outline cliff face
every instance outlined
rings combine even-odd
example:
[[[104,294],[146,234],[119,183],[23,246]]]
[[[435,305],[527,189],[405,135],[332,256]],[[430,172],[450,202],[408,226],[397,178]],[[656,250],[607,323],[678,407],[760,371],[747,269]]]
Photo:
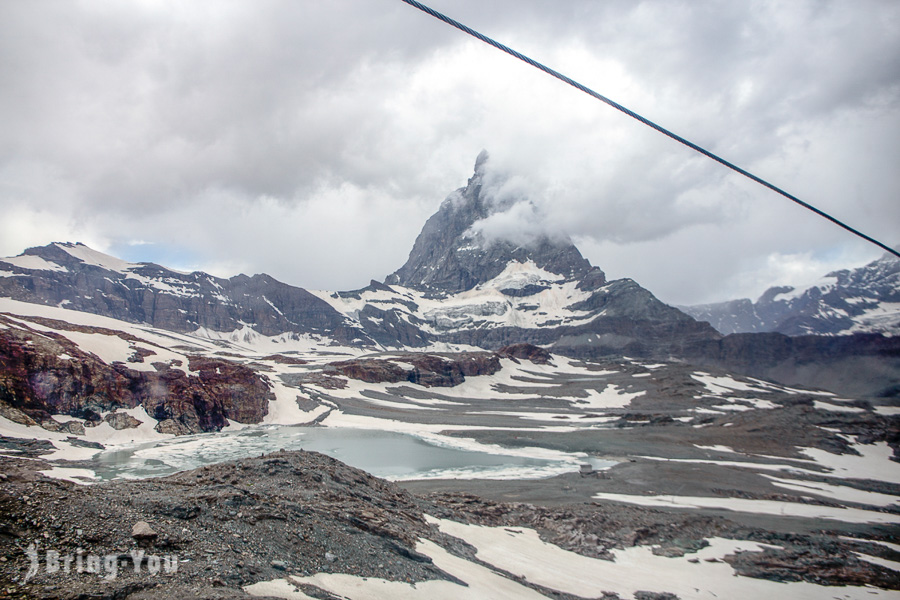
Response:
[[[861,334],[838,336],[788,336],[779,333],[729,334],[720,340],[701,340],[684,346],[681,356],[690,363],[726,368],[735,372],[776,381],[788,385],[800,385],[820,388],[851,397],[900,398],[900,336],[888,337],[878,334]]]
[[[267,413],[269,400],[275,399],[266,382],[250,368],[221,359],[189,357],[186,373],[180,361],[156,362],[151,370],[131,368],[125,363],[107,364],[94,355],[84,351],[65,337],[0,315],[0,407],[7,418],[26,425],[39,424],[48,429],[78,433],[105,421],[117,429],[138,426],[140,421],[116,410],[143,407],[149,416],[161,422],[156,427],[159,432],[180,434],[216,431],[227,425],[229,420],[244,423],[259,423]],[[95,328],[77,327],[78,331],[90,335],[108,335],[129,342],[128,334]],[[145,351],[133,354],[129,364],[136,366],[152,358],[152,352]],[[60,424],[50,415],[68,415],[78,420]],[[62,328],[76,327],[61,322],[45,321],[46,325]]]

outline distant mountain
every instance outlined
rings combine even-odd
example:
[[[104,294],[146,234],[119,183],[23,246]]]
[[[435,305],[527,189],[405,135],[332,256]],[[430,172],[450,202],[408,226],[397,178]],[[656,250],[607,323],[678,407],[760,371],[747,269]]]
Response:
[[[267,275],[239,275],[226,280],[201,272],[183,273],[150,263],[129,263],[94,250],[82,244],[55,243],[43,247],[31,248],[16,257],[0,259],[0,296],[38,304],[53,305],[178,332],[191,332],[201,329],[224,332],[247,329],[259,334],[271,336],[287,332],[325,336],[346,343],[371,343],[364,333],[319,298],[305,290],[282,283]]]
[[[600,268],[591,265],[568,239],[544,236],[519,244],[504,239],[488,240],[478,230],[479,223],[526,200],[517,197],[496,202],[484,185],[489,156],[483,151],[476,161],[474,173],[465,186],[449,195],[424,225],[405,264],[382,283],[375,282],[362,290],[322,295],[338,312],[357,320],[368,335],[384,344],[426,345],[437,341],[493,349],[519,341],[552,346],[555,351],[586,356],[629,355],[640,356],[668,356],[685,343],[720,337],[712,328],[661,302],[631,279],[608,281]]]
[[[784,287],[768,291],[756,304],[746,300],[717,307],[690,307],[693,316],[665,304],[630,278],[608,281],[602,270],[590,264],[567,238],[533,237],[522,243],[483,236],[485,222],[529,200],[509,196],[499,203],[486,188],[488,157],[482,153],[466,186],[450,194],[422,229],[406,263],[383,282],[373,281],[363,289],[345,292],[309,291],[261,275],[218,278],[202,272],[183,273],[150,263],[129,263],[79,244],[57,243],[30,249],[15,257],[0,259],[0,297],[47,306],[56,306],[223,343],[236,343],[278,351],[329,346],[377,350],[495,350],[511,344],[530,343],[560,355],[588,359],[627,357],[657,360],[681,360],[720,367],[793,384],[820,385],[825,376],[833,389],[890,396],[900,394],[900,335],[890,338],[864,331],[897,331],[899,262],[886,257],[862,269],[832,273],[822,283],[799,290]],[[788,337],[812,332],[857,334],[840,337]],[[781,333],[723,335],[705,320],[724,331],[777,331]]]
[[[900,335],[900,259],[886,252],[881,258],[860,268],[834,271],[813,284],[796,288],[787,286],[769,288],[756,302],[744,299],[712,304],[681,307],[683,311],[700,320],[708,322],[723,334],[750,332],[777,332],[792,336],[815,334],[820,335],[843,335],[855,333],[881,333],[887,335]]]
[[[466,187],[452,193],[423,227],[405,264],[382,283],[374,281],[364,289],[348,292],[310,292],[263,275],[217,278],[202,272],[182,273],[151,263],[128,263],[78,244],[60,243],[26,250],[22,255],[0,260],[0,295],[27,302],[58,306],[179,332],[205,331],[210,337],[273,336],[318,336],[322,343],[387,348],[420,348],[443,343],[494,349],[513,343],[530,342],[580,356],[669,356],[686,344],[721,337],[714,329],[663,303],[630,279],[607,281],[603,271],[589,263],[569,240],[540,237],[522,245],[501,239],[488,241],[477,230],[479,222],[526,200],[514,198],[498,203],[483,189],[488,156],[482,152]]]

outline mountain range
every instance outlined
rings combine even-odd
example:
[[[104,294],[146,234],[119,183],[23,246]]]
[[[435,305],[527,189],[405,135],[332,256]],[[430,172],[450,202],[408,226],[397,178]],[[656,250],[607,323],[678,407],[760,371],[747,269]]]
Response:
[[[485,226],[527,198],[497,199],[496,176],[483,152],[467,185],[451,193],[424,226],[405,264],[383,280],[349,292],[305,290],[264,275],[225,277],[124,261],[77,243],[52,243],[0,261],[0,579],[5,598],[275,597],[570,598],[807,597],[888,597],[899,588],[892,542],[900,516],[900,336],[848,324],[813,336],[833,305],[852,320],[888,311],[896,290],[896,266],[888,260],[832,276],[827,285],[773,293],[772,302],[812,311],[802,335],[768,332],[726,334],[659,299],[631,279],[610,279],[563,236],[535,236],[514,242]],[[88,554],[85,575],[58,568],[52,558]],[[154,574],[149,552],[166,553],[179,567]],[[100,578],[91,557],[120,567]],[[44,570],[34,555],[45,550]]]
[[[513,343],[529,342],[561,355],[591,359],[626,356],[660,360],[679,360],[728,367],[756,376],[777,376],[795,383],[810,383],[827,372],[832,385],[855,392],[883,393],[900,385],[897,339],[881,336],[897,324],[875,333],[878,311],[887,312],[900,298],[900,263],[884,258],[862,269],[829,274],[829,283],[798,290],[780,288],[766,293],[756,304],[747,301],[681,309],[666,305],[631,279],[608,280],[603,271],[584,258],[569,238],[542,236],[524,243],[487,238],[477,225],[510,207],[510,201],[498,202],[484,181],[490,158],[483,151],[466,186],[451,193],[423,227],[405,264],[382,282],[374,281],[362,289],[345,292],[310,291],[281,282],[267,275],[220,278],[201,272],[184,273],[151,263],[129,263],[76,243],[56,243],[27,250],[19,256],[0,260],[0,297],[80,311],[170,331],[233,341],[263,338],[284,343],[305,340],[319,344],[384,350],[399,349],[497,349]],[[855,377],[834,377],[836,366],[852,364]],[[845,333],[842,340],[808,334]],[[855,319],[862,316],[876,325],[865,329]],[[733,334],[745,331],[776,332],[751,336]]]
[[[900,259],[886,252],[881,258],[862,267],[835,271],[827,274],[818,281],[806,286],[779,286],[770,288],[754,302],[747,298],[711,304],[680,307],[683,311],[699,320],[708,321],[723,334],[751,332],[779,332],[790,336],[809,335],[843,335],[861,332],[874,332],[900,336]]]

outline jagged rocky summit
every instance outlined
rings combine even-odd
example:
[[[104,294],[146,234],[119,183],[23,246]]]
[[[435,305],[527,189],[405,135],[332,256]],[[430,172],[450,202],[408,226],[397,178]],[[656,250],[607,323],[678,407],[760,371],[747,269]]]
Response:
[[[483,150],[476,160],[474,175],[468,181],[467,186],[456,191],[443,201],[437,213],[428,219],[417,239],[406,263],[386,279],[387,284],[398,285],[422,291],[441,293],[457,293],[466,291],[497,278],[512,263],[532,263],[536,267],[566,280],[578,281],[582,289],[594,289],[606,283],[605,274],[597,267],[591,265],[569,239],[558,240],[544,234],[526,246],[504,239],[487,241],[473,226],[510,206],[495,200],[485,187],[485,173],[490,157]],[[547,288],[531,283],[503,290],[509,296],[531,295]]]
[[[671,356],[682,344],[721,337],[710,327],[665,304],[630,279],[608,281],[603,271],[584,258],[571,240],[563,236],[539,235],[525,241],[485,237],[478,225],[528,199],[515,197],[498,200],[487,183],[490,157],[483,151],[476,161],[474,173],[465,186],[451,193],[424,225],[405,264],[382,283],[375,282],[360,291],[339,293],[325,299],[348,317],[353,312],[368,335],[382,342],[395,335],[414,347],[437,341],[495,349],[517,341],[552,346],[555,352],[585,357],[628,354],[638,356]]]

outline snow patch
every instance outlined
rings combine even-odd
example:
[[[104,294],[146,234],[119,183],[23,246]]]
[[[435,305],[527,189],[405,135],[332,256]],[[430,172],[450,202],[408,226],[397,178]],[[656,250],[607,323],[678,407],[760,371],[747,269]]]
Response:
[[[46,260],[39,256],[33,255],[22,255],[16,257],[6,258],[0,261],[23,269],[32,270],[37,270],[63,272],[69,272],[66,268],[57,264]],[[8,275],[14,275],[12,272]]]
[[[88,265],[96,266],[104,269],[125,274],[130,269],[141,265],[127,262],[115,257],[100,252],[81,244],[62,244],[58,243],[53,245]]]
[[[860,413],[865,412],[865,409],[851,406],[842,406],[818,400],[814,400],[814,406],[816,409],[834,412]]]
[[[599,492],[592,496],[598,500],[614,501],[644,506],[699,509],[704,508],[792,517],[833,520],[850,523],[900,524],[900,515],[852,508],[835,507],[789,502],[735,498],[666,495],[648,496]]]

